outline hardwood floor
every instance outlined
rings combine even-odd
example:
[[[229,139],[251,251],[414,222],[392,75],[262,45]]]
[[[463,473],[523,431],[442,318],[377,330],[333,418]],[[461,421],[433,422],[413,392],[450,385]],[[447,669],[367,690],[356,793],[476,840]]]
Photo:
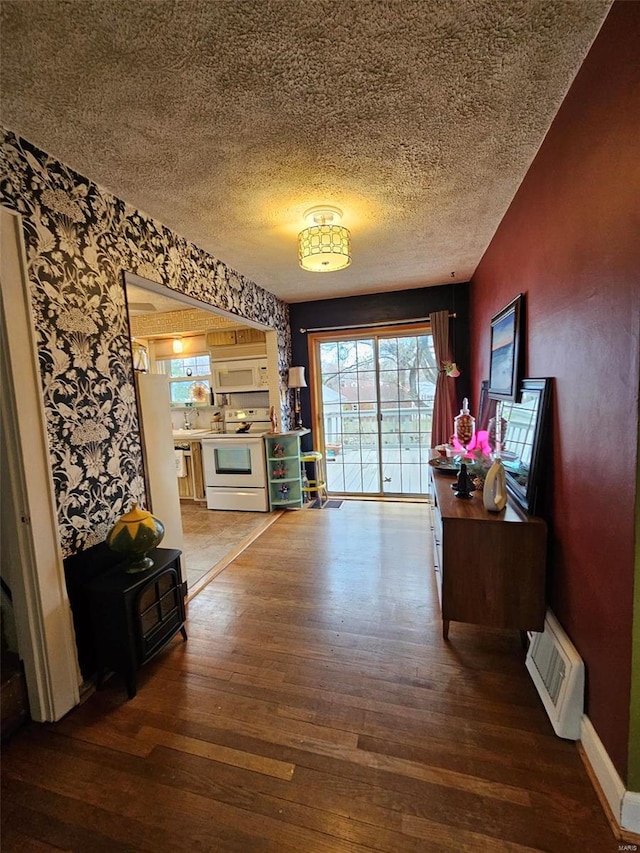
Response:
[[[3,851],[222,851],[284,853],[423,853],[455,851],[533,853],[618,851],[618,847],[573,743],[556,738],[523,664],[519,635],[452,623],[449,644],[443,643],[435,586],[429,571],[428,507],[422,504],[345,501],[338,510],[286,512],[188,605],[188,643],[178,639],[139,673],[137,696],[129,702],[119,676],[56,725],[32,725],[13,736],[2,752]]]
[[[276,516],[270,512],[220,511],[208,510],[204,503],[191,501],[181,501],[181,512],[183,531],[183,563],[190,596],[197,593],[245,547],[275,520]]]

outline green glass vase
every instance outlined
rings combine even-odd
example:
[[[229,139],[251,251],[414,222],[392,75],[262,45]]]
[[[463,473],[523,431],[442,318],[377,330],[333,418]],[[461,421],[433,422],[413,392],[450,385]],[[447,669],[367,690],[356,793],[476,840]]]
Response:
[[[120,517],[108,533],[106,540],[109,548],[130,558],[126,571],[131,573],[144,571],[150,569],[154,564],[152,559],[148,556],[148,552],[159,545],[164,535],[165,530],[163,524],[149,512],[141,509],[134,503],[130,511]]]

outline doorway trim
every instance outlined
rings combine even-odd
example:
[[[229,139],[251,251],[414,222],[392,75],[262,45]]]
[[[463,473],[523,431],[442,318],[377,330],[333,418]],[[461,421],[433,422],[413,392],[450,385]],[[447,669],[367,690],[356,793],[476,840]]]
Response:
[[[210,313],[233,321],[239,324],[266,332],[266,344],[269,396],[269,407],[273,406],[276,412],[282,413],[282,398],[285,390],[282,386],[279,365],[279,355],[278,332],[273,326],[249,319],[242,315],[233,313],[210,303],[206,303],[194,297],[176,290],[163,283],[144,278],[127,270],[123,270],[123,285],[126,293],[127,284],[133,285],[148,291],[165,297],[189,307]],[[127,299],[127,312],[129,311]]]
[[[0,206],[1,259],[0,281],[2,340],[2,439],[7,468],[2,495],[9,522],[3,530],[2,561],[9,563],[10,575],[19,652],[24,664],[31,718],[40,722],[58,720],[79,702],[80,679],[70,606],[66,590],[63,562],[58,533],[57,511],[46,437],[46,423],[39,373],[21,216]]]

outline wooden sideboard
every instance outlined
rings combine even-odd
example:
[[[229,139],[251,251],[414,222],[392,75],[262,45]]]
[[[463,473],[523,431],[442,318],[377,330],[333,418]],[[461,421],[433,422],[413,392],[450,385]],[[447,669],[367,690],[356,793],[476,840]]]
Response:
[[[456,621],[521,631],[543,631],[546,605],[545,587],[546,565],[546,523],[540,518],[523,514],[510,503],[501,513],[492,513],[485,510],[480,492],[465,500],[456,497],[452,488],[455,481],[453,475],[431,470],[432,520],[435,570],[442,615],[444,640],[448,639],[450,621]]]

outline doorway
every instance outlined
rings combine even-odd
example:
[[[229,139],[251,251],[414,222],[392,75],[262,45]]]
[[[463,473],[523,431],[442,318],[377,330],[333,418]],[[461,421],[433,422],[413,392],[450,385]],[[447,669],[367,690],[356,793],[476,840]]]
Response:
[[[367,496],[421,497],[428,493],[428,464],[437,368],[430,327],[426,324],[397,330],[363,330],[356,333],[327,333],[310,335],[311,368],[314,379],[314,423],[318,425],[320,448],[326,459],[327,488],[330,494]]]
[[[128,316],[134,351],[144,351],[144,358],[134,364],[137,374],[136,391],[143,443],[148,496],[153,513],[156,500],[173,502],[173,510],[165,509],[161,519],[173,517],[179,527],[179,541],[170,544],[182,551],[182,569],[191,599],[276,518],[265,512],[241,512],[208,510],[205,501],[199,435],[212,428],[214,415],[223,411],[225,404],[217,396],[215,405],[210,405],[209,393],[212,385],[211,345],[229,345],[241,336],[246,349],[257,346],[250,335],[258,326],[158,284],[127,272],[124,277]],[[270,381],[268,389],[263,392],[228,395],[228,402],[244,406],[265,406],[279,399],[275,387],[278,373],[277,334],[268,327],[260,327],[266,347]],[[177,479],[176,447],[183,448],[187,476]],[[204,387],[204,398],[189,396]],[[180,340],[179,353],[171,345],[173,340]],[[184,423],[189,423],[190,433],[181,429]],[[180,441],[176,444],[176,431],[180,432]],[[152,380],[158,380],[160,386],[155,388]]]
[[[77,660],[58,533],[56,506],[46,439],[46,428],[29,296],[29,285],[21,217],[0,206],[0,381],[3,403],[0,419],[0,452],[3,475],[0,486],[3,510],[0,561],[3,590],[8,591],[3,600],[3,627],[14,621],[15,629],[6,639],[11,651],[17,653],[24,669],[31,718],[40,722],[58,720],[79,701]],[[8,599],[12,601],[12,616],[7,613]]]

